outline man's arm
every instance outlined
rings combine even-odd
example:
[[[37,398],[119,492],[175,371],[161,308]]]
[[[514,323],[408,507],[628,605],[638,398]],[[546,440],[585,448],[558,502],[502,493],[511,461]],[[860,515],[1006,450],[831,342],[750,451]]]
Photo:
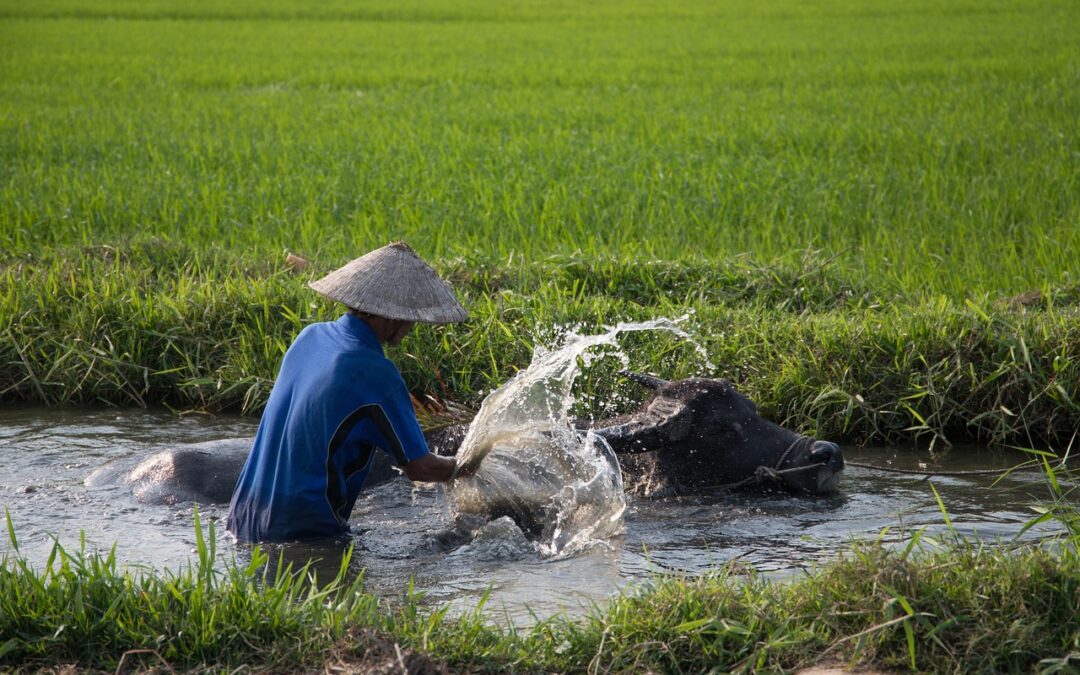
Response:
[[[417,459],[404,464],[402,468],[409,479],[414,482],[445,482],[453,476],[456,465],[455,459],[438,456],[433,453],[429,453]]]

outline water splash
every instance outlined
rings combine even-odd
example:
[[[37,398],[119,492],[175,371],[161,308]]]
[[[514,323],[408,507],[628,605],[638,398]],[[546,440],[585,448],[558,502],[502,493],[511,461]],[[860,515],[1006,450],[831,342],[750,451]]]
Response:
[[[619,533],[626,506],[618,460],[603,438],[573,429],[569,413],[574,402],[571,388],[584,367],[598,356],[598,347],[612,347],[625,368],[630,360],[619,348],[617,337],[626,332],[664,330],[689,341],[704,358],[705,350],[673,320],[663,318],[648,321],[621,323],[598,335],[568,334],[562,346],[555,349],[536,348],[531,364],[485,399],[458,452],[459,471],[464,475],[453,482],[452,493],[460,513],[484,513],[494,517],[509,516],[538,541],[540,553],[549,556],[566,556]]]

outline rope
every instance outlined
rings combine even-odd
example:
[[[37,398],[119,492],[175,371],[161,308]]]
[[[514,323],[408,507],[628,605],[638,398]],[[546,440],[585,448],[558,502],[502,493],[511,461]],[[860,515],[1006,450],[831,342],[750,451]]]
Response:
[[[928,476],[965,476],[988,475],[1004,475],[1014,471],[1027,470],[1041,470],[1041,466],[1037,462],[1018,465],[1009,469],[987,470],[952,471],[941,471],[909,470],[866,464],[850,461],[846,461],[846,465],[885,472]],[[1058,465],[1068,474],[1069,470],[1066,466],[1074,442],[1080,431],[1074,433],[1065,452]]]
[[[757,467],[751,476],[736,482],[706,487],[701,489],[712,491],[731,490],[753,484],[780,483],[786,474],[811,470],[826,465],[823,462],[785,469],[779,469],[797,446],[810,443],[814,440],[806,436],[800,436],[788,446],[777,462],[772,466],[762,465]],[[929,470],[911,470],[867,464],[846,460],[844,465],[885,472],[929,477],[936,476],[981,476],[985,475],[1002,476],[1018,470],[1037,470],[1039,466],[1021,466],[1005,469],[949,471]]]
[[[707,486],[700,489],[712,491],[717,491],[735,489],[751,484],[777,483],[782,481],[783,475],[810,470],[825,466],[825,461],[812,464],[780,470],[764,465],[757,467],[752,475],[742,480],[731,483],[713,486]]]
[[[467,422],[459,421],[451,421],[442,423],[427,427],[423,428],[422,430],[425,434],[427,433],[439,431],[452,427],[460,425]]]
[[[752,484],[780,483],[787,474],[811,470],[826,465],[822,462],[784,469],[780,468],[787,460],[793,449],[801,445],[806,446],[814,441],[810,437],[799,435],[785,450],[773,466],[761,465],[756,468],[751,476],[736,482],[712,486],[707,486],[701,489],[711,491],[719,491],[730,490]]]
[[[1004,469],[952,471],[930,470],[911,470],[867,464],[846,460],[845,465],[884,472],[926,476],[969,476],[992,475],[1002,475],[1021,470],[1032,470],[1040,468],[1036,466],[1021,466]]]

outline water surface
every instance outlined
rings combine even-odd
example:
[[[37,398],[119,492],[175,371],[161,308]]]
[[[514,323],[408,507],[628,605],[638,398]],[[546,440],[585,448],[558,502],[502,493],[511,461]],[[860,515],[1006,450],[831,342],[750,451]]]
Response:
[[[895,542],[918,527],[940,532],[944,523],[929,483],[924,478],[848,468],[839,495],[823,498],[736,494],[651,500],[628,498],[623,532],[565,558],[546,556],[511,527],[498,523],[485,527],[474,541],[445,543],[441,534],[456,525],[448,495],[440,486],[415,488],[404,479],[376,487],[362,494],[353,513],[355,569],[365,568],[368,589],[391,598],[401,597],[410,578],[429,599],[469,607],[490,587],[489,613],[523,623],[559,612],[575,613],[633,583],[644,581],[657,571],[699,574],[724,561],[738,560],[766,573],[795,573],[835,556],[854,540],[880,537]],[[258,421],[250,418],[188,416],[148,411],[7,410],[0,413],[0,508],[8,508],[18,536],[20,553],[38,565],[44,564],[55,536],[68,549],[77,549],[83,535],[88,549],[106,550],[115,544],[118,558],[125,563],[174,569],[193,560],[195,544],[192,505],[152,506],[135,502],[128,487],[85,487],[82,482],[91,471],[114,458],[149,453],[174,444],[253,436]],[[992,476],[932,478],[958,532],[992,541],[1014,536],[1046,492],[1037,473],[1017,473],[991,488]],[[917,469],[934,462],[927,453],[901,448],[844,448],[849,460]],[[951,450],[941,464],[947,470],[1010,467],[1025,457],[969,447]],[[201,506],[203,520],[217,523],[220,565],[248,554],[224,533],[225,506]],[[283,547],[289,558],[327,557],[326,569],[336,568],[334,548],[295,545]],[[5,536],[0,542],[0,555],[13,552]],[[1049,525],[1026,536],[1041,536],[1051,531]]]

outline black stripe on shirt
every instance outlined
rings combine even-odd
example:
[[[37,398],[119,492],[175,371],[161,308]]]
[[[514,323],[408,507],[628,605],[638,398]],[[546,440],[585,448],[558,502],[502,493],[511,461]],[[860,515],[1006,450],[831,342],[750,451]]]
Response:
[[[338,426],[328,445],[326,465],[326,497],[328,504],[337,517],[344,523],[348,517],[349,513],[342,513],[348,506],[346,496],[341,494],[337,475],[334,469],[333,458],[358,423],[365,419],[370,419],[377,427],[391,447],[383,449],[391,453],[398,465],[402,465],[408,462],[404,449],[390,421],[381,405],[373,403],[361,406],[348,415]],[[371,458],[372,446],[368,445],[366,451],[362,451],[360,460],[350,463],[343,468],[345,479],[365,467]]]

